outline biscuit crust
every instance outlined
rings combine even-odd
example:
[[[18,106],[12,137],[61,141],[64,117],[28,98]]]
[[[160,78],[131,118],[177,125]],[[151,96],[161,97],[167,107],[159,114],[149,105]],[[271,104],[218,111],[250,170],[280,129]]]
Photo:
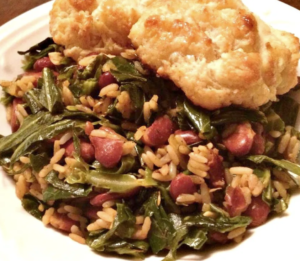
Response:
[[[169,78],[180,88],[193,103],[210,110],[219,108],[233,104],[249,108],[255,108],[276,99],[276,95],[285,93],[295,86],[297,82],[297,67],[299,56],[299,39],[289,33],[273,29],[248,10],[240,0],[133,0],[125,2],[120,0],[56,0],[51,15],[50,29],[55,41],[66,46],[66,55],[78,59],[90,52],[94,51],[112,54],[118,54],[127,49],[134,48],[140,60],[152,68],[162,77]]]

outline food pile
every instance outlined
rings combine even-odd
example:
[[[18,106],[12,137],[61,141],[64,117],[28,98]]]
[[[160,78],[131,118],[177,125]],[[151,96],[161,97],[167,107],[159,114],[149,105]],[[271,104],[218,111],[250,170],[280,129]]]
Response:
[[[288,207],[291,192],[298,187],[300,134],[294,127],[299,105],[288,95],[281,96],[274,102],[269,102],[256,109],[247,109],[234,105],[214,110],[207,110],[193,104],[173,82],[162,78],[140,62],[131,50],[115,56],[92,52],[77,61],[64,55],[65,48],[48,38],[20,54],[25,55],[24,72],[14,81],[1,81],[4,94],[2,101],[7,111],[7,119],[14,133],[0,139],[0,163],[5,172],[15,180],[17,195],[26,210],[45,224],[67,233],[75,241],[88,245],[94,250],[100,252],[115,252],[121,255],[143,256],[151,253],[156,254],[167,248],[169,252],[164,260],[176,260],[176,251],[183,245],[199,250],[210,244],[222,244],[241,241],[249,228],[260,226],[271,216],[283,213]]]

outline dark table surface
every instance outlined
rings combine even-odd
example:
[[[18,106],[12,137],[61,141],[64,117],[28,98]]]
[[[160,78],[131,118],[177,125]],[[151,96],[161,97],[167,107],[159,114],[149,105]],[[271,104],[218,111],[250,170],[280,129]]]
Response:
[[[6,0],[6,4],[1,3],[0,12],[0,25],[1,25],[26,11],[31,9],[37,6],[49,1],[50,0]],[[282,0],[282,2],[284,2],[300,10],[300,0]],[[5,0],[1,0],[1,2],[3,1],[4,2]]]

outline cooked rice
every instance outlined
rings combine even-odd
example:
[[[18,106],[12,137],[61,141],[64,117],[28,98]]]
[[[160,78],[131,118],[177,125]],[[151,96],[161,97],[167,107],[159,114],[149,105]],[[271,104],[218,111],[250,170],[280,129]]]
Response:
[[[61,160],[65,153],[65,149],[63,148],[62,148],[54,154],[50,161],[50,164],[54,164],[60,161]]]
[[[119,85],[115,83],[111,83],[113,84],[110,84],[101,89],[101,90],[99,94],[100,97],[108,96],[106,95],[110,92],[114,92],[118,91],[119,87]],[[118,97],[116,96],[114,97],[110,97],[113,98]]]
[[[55,65],[60,65],[63,58],[62,53],[60,52],[50,52],[49,51],[48,56],[51,62]]]
[[[62,89],[62,93],[63,101],[66,106],[70,105],[74,105],[75,104],[74,99],[74,97],[72,93],[69,88],[70,83],[67,80],[63,82],[62,87],[63,85]]]
[[[116,108],[120,113],[121,113],[123,118],[128,119],[129,119],[134,110],[132,106],[130,96],[128,92],[126,91],[122,91],[117,97],[118,103],[117,101]]]
[[[120,55],[124,58],[129,60],[133,60],[137,58],[137,55],[135,50],[131,49],[126,49],[125,51],[120,53]]]
[[[29,157],[21,156],[20,159],[21,162],[25,164],[29,164],[30,162],[30,161]]]
[[[43,204],[39,204],[38,209],[40,212],[44,212],[45,208]]]
[[[109,213],[102,211],[98,211],[97,214],[98,217],[107,222],[108,222],[112,223],[114,220],[114,216],[113,216]]]
[[[144,222],[141,228],[136,230],[137,231],[133,234],[132,238],[135,239],[142,240],[146,239],[149,231],[150,231],[151,225],[151,221],[150,217],[146,217],[144,220]]]
[[[20,124],[21,126],[24,120],[24,116],[17,110],[15,112],[16,118],[17,116],[18,121]]]
[[[97,56],[98,55],[90,55],[88,56],[87,56],[83,58],[80,60],[79,60],[78,64],[81,66],[87,66],[94,61]]]
[[[52,206],[51,208],[47,209],[44,214],[42,218],[42,221],[44,225],[48,225],[50,223],[50,219],[53,214],[54,214],[55,210]]]
[[[233,175],[242,175],[246,174],[248,175],[253,173],[253,169],[246,167],[233,167],[229,169],[230,173]]]
[[[76,109],[80,111],[84,112],[88,114],[92,114],[93,112],[91,109],[85,106],[81,105],[75,105]]]
[[[66,212],[74,214],[82,215],[82,210],[79,208],[69,205],[66,205],[63,207]]]
[[[72,233],[71,234],[70,232],[69,237],[76,242],[80,243],[81,244],[85,244],[86,242],[86,240],[82,237],[76,234]]]
[[[28,191],[27,183],[25,177],[22,175],[21,174],[18,178],[17,182],[16,183],[16,194],[19,199],[22,199],[24,196]]]
[[[103,208],[109,208],[116,205],[116,201],[114,200],[111,200],[104,202],[102,205]]]
[[[143,136],[147,128],[145,127],[147,126],[141,126],[141,128],[140,126],[134,135],[134,139],[137,141],[139,141]]]
[[[216,213],[209,211],[207,211],[203,213],[203,216],[212,218],[216,218],[217,217]]]
[[[28,116],[28,113],[27,112],[21,104],[18,104],[16,108],[17,108],[18,111],[23,117],[24,118]]]
[[[136,145],[135,142],[131,141],[128,141],[124,143],[123,146],[123,150],[122,154],[123,156],[126,155],[133,153],[136,150],[134,150]]]
[[[286,199],[287,197],[287,192],[285,188],[284,187],[281,182],[277,181],[273,181],[273,185],[279,194],[283,199]]]
[[[144,218],[145,220],[144,216],[136,216],[136,224],[139,225],[144,223]]]
[[[237,228],[229,232],[227,237],[228,239],[232,239],[237,237],[240,236],[245,233],[246,229],[246,227],[239,227],[241,228]]]

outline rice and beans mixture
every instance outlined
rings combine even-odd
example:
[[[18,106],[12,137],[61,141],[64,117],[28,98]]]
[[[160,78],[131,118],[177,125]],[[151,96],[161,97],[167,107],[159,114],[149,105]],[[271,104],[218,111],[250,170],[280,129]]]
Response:
[[[0,165],[16,183],[16,194],[25,209],[46,225],[64,232],[73,240],[81,244],[88,244],[94,251],[140,256],[151,253],[157,254],[164,249],[169,249],[168,260],[176,259],[176,250],[183,245],[199,250],[209,244],[222,244],[242,241],[248,229],[264,224],[270,216],[283,213],[288,207],[291,192],[298,187],[300,135],[294,126],[299,105],[287,95],[280,97],[277,102],[267,104],[256,110],[249,110],[237,107],[229,107],[214,111],[207,111],[193,105],[174,84],[155,75],[138,61],[134,53],[125,51],[121,56],[107,56],[103,54],[91,53],[77,63],[63,55],[63,47],[56,44],[49,38],[25,51],[24,72],[15,81],[1,81],[4,94],[2,101],[6,107],[8,120],[14,133],[0,139]]]

